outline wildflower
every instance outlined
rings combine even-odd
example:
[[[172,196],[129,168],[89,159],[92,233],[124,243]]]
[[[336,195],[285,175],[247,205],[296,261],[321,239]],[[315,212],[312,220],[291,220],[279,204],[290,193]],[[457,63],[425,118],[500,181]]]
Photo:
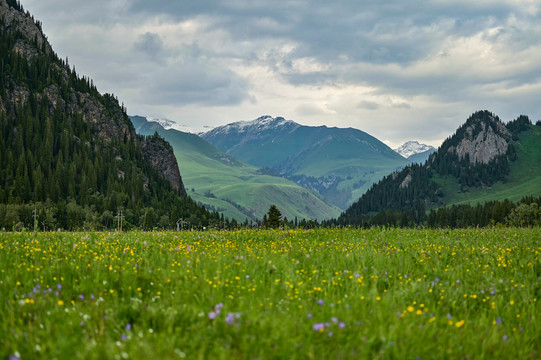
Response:
[[[324,332],[324,329],[325,327],[323,323],[315,323],[313,326],[313,330],[316,331],[320,332]]]
[[[133,328],[132,327],[131,323],[128,323],[125,328],[127,330],[125,331],[129,331]]]
[[[307,316],[308,319],[310,319],[314,316],[313,315],[312,313],[308,313]]]
[[[229,326],[233,325],[234,319],[234,314],[232,313],[228,313],[228,315],[227,315],[225,320],[226,322]]]
[[[61,300],[59,300],[58,303],[59,306],[63,306],[64,304],[65,303]]]
[[[127,339],[127,338],[126,334],[122,334],[121,337],[122,341],[126,341]]]
[[[334,323],[338,323],[339,320],[337,319],[339,318],[333,317],[332,316],[331,321]]]
[[[503,335],[502,341],[505,342],[509,339],[508,338],[507,335]]]
[[[217,313],[213,311],[210,311],[208,315],[209,319],[213,320],[217,317]]]
[[[340,329],[344,329],[346,326],[347,325],[343,322],[340,322],[338,326],[339,326]]]
[[[437,276],[434,280],[437,284],[440,280]]]
[[[458,329],[459,328],[463,326],[465,322],[464,320],[461,320],[457,322],[456,321],[455,325]]]
[[[80,294],[79,297],[80,300],[84,301],[85,299],[84,295]]]
[[[502,323],[501,322],[501,318],[499,317],[497,318],[496,318],[495,322],[498,324]]]
[[[328,337],[332,337],[333,336],[333,332],[332,331],[328,333]]]
[[[412,306],[408,306],[407,309],[408,312],[413,312],[414,311],[414,307]]]
[[[323,305],[324,304],[324,300],[322,299],[320,299],[316,302],[320,305]]]
[[[62,285],[61,284],[57,284],[58,291],[59,290],[63,289],[62,288]]]

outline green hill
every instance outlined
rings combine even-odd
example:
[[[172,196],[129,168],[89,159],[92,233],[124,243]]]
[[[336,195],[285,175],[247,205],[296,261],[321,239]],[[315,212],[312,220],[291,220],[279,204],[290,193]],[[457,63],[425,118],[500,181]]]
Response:
[[[227,217],[240,221],[262,219],[271,204],[275,204],[289,220],[298,219],[328,219],[336,216],[340,213],[339,209],[327,203],[318,195],[314,192],[303,188],[291,181],[281,177],[267,175],[259,168],[240,162],[234,157],[220,151],[197,135],[186,133],[172,129],[167,130],[155,122],[148,122],[145,118],[134,115],[131,119],[138,133],[148,135],[157,132],[173,146],[185,186],[189,196],[196,201],[203,204],[209,208],[222,213]]]
[[[509,174],[504,181],[498,181],[490,187],[481,187],[470,189],[465,192],[460,190],[460,186],[455,178],[448,176],[437,181],[445,188],[444,193],[443,202],[450,205],[483,203],[488,201],[508,199],[516,202],[526,196],[541,196],[541,126],[537,125],[529,125],[528,130],[519,132],[518,139],[513,143],[516,150],[516,160],[510,163],[510,170]]]

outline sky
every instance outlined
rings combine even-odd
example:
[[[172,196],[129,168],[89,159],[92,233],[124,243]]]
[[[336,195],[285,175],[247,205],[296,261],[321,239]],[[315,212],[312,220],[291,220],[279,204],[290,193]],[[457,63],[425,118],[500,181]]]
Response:
[[[22,0],[22,6],[42,22],[44,31],[58,55],[69,60],[79,74],[91,77],[100,92],[114,93],[131,114],[172,120],[188,131],[203,131],[232,122],[251,120],[263,115],[280,116],[304,125],[357,128],[374,136],[394,148],[409,140],[417,140],[437,147],[477,110],[490,110],[506,123],[524,113],[535,122],[541,118],[541,0],[436,0],[428,1],[408,0],[273,0]]]

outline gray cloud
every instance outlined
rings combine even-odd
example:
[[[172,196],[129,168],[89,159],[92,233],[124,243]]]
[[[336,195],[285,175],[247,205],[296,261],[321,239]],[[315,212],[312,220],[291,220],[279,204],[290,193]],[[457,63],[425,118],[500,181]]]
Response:
[[[160,56],[164,50],[163,43],[159,35],[151,32],[147,32],[140,36],[138,41],[134,44],[134,48],[139,51],[145,54],[151,58],[156,58]]]

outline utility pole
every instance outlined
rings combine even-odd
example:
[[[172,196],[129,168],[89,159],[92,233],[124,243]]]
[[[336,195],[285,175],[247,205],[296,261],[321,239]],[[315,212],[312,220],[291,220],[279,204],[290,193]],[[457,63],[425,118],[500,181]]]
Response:
[[[186,222],[182,219],[184,218],[179,218],[176,223],[177,227],[177,231],[180,231],[180,226],[182,226],[182,230],[183,229]]]
[[[37,219],[38,215],[37,214],[37,210],[35,209],[33,210],[33,214],[32,216],[34,220],[34,233],[36,232],[37,226]]]
[[[122,230],[122,220],[124,217],[122,209],[117,212],[116,218],[117,216],[117,231],[121,232]]]

